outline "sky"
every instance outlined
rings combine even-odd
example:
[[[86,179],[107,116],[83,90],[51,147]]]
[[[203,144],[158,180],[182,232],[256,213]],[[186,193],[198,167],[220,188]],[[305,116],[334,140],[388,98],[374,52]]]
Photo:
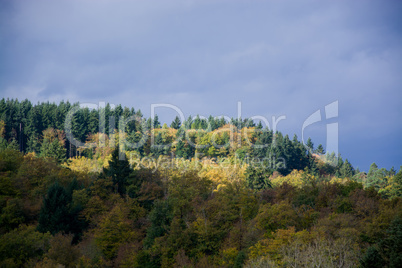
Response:
[[[179,109],[186,116],[217,116],[265,118],[271,129],[276,125],[276,129],[290,136],[311,137],[316,146],[321,143],[325,148],[337,145],[339,153],[356,167],[368,171],[370,164],[374,162],[380,167],[399,169],[402,162],[402,40],[402,1],[381,1],[259,1],[184,0],[158,1],[99,0],[48,0],[22,1],[0,0],[0,98],[28,99],[35,103],[44,101],[57,102],[63,101],[97,104],[104,102],[140,109],[145,116],[151,116],[151,107],[160,106],[154,110],[162,122],[170,123],[178,112],[160,104],[168,104]],[[307,119],[313,114],[322,116],[311,125]]]

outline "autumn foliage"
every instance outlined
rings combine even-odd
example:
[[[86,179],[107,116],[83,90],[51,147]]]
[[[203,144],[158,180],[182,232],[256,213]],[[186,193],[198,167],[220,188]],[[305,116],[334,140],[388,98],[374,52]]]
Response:
[[[175,118],[170,128],[152,120],[141,120],[127,124],[127,133],[99,133],[95,123],[96,113],[84,110],[72,121],[73,131],[84,145],[80,147],[71,146],[59,122],[70,104],[30,106],[28,102],[4,101],[0,102],[0,114],[10,115],[9,111],[17,107],[29,107],[21,112],[27,111],[24,136],[21,140],[15,124],[18,113],[14,113],[12,118],[4,116],[0,123],[0,267],[343,267],[400,267],[402,252],[402,171],[388,170],[372,165],[368,173],[355,170],[349,161],[339,156],[310,151],[295,137],[291,140],[288,136],[262,129],[246,120],[227,122],[223,119],[202,119],[198,117],[181,122]],[[134,149],[123,146],[124,141],[138,142],[144,134],[148,137],[155,136],[156,148],[147,138],[142,147]],[[140,113],[119,107],[105,112],[142,118]],[[48,116],[37,123],[45,107]],[[252,144],[270,144],[255,148]]]

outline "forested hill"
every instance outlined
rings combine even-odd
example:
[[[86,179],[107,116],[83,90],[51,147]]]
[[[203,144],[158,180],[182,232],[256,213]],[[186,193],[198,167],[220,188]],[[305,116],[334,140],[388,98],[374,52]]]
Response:
[[[306,168],[315,169],[315,163],[312,154],[323,155],[324,149],[321,144],[315,149],[310,138],[305,148],[295,135],[292,140],[278,132],[274,133],[268,129],[264,129],[260,121],[257,126],[253,121],[246,119],[241,120],[232,118],[229,123],[223,118],[214,118],[210,116],[207,120],[189,116],[183,123],[177,116],[171,123],[169,128],[165,123],[162,127],[157,115],[153,118],[144,118],[141,112],[117,105],[113,110],[109,104],[100,109],[79,108],[79,103],[62,102],[57,104],[47,102],[34,105],[27,99],[21,102],[17,100],[1,99],[0,105],[1,147],[12,147],[23,152],[34,152],[39,155],[55,157],[60,163],[71,157],[79,156],[92,156],[89,150],[83,151],[85,146],[81,146],[81,153],[76,143],[70,143],[73,137],[78,142],[86,143],[93,141],[100,132],[111,137],[120,131],[125,133],[124,142],[124,149],[137,151],[142,156],[152,156],[157,158],[161,155],[172,155],[188,159],[196,157],[221,157],[236,156],[242,159],[247,157],[271,160],[270,172],[277,170],[282,174],[286,175],[294,169],[301,170]],[[334,154],[329,160],[335,168],[329,172],[338,172],[341,176],[354,176],[354,170],[349,161],[337,160]],[[134,143],[138,146],[128,146]]]
[[[11,148],[27,153],[32,152],[39,156],[55,158],[59,163],[67,163],[72,167],[90,163],[81,158],[83,157],[93,160],[89,169],[100,170],[107,162],[107,156],[116,145],[126,153],[132,162],[138,162],[140,157],[151,157],[157,159],[161,156],[188,159],[212,158],[218,161],[224,161],[229,158],[249,163],[249,169],[270,176],[276,171],[283,175],[287,175],[294,170],[307,170],[312,174],[328,177],[350,178],[363,183],[366,187],[373,186],[378,190],[388,187],[389,182],[388,177],[395,175],[396,171],[379,168],[373,163],[368,174],[355,170],[349,161],[330,152],[326,154],[321,144],[315,147],[310,137],[304,146],[295,134],[292,139],[280,132],[274,133],[262,125],[246,118],[241,120],[233,117],[229,122],[223,118],[215,118],[211,116],[206,119],[189,116],[183,123],[177,116],[169,125],[160,123],[157,115],[153,118],[144,118],[141,111],[119,105],[113,108],[109,103],[98,109],[80,108],[79,103],[62,102],[58,104],[46,102],[34,105],[28,100],[21,101],[3,98],[0,102],[0,149]]]
[[[305,146],[296,136],[290,138],[247,119],[236,119],[188,117],[183,123],[177,116],[170,125],[160,123],[158,118],[144,118],[140,111],[119,106],[112,109],[108,104],[100,109],[79,108],[79,103],[41,103],[34,105],[28,101],[1,99],[0,104],[0,267],[155,267],[399,267],[402,262],[402,171],[386,170],[373,163],[368,173],[355,170],[349,161],[332,153],[326,154],[322,145],[315,147],[310,138]]]

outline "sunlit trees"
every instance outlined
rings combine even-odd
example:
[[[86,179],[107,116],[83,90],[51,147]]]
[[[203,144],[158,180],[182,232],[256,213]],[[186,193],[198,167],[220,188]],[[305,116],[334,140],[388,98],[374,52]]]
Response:
[[[341,176],[343,177],[352,178],[354,174],[354,170],[352,166],[348,160],[349,159],[345,159],[340,170]]]
[[[395,197],[399,197],[402,198],[402,168],[400,168],[399,172],[394,176],[393,177],[393,184],[391,190],[391,196]]]
[[[355,267],[360,264],[364,267],[399,267],[401,247],[402,170],[388,169],[373,164],[367,174],[354,169],[349,160],[333,153],[325,155],[321,144],[315,149],[310,138],[307,143],[311,150],[295,137],[291,140],[288,135],[268,130],[260,124],[256,127],[249,119],[231,119],[229,124],[224,118],[189,117],[182,123],[177,116],[169,127],[160,123],[157,117],[147,120],[140,112],[126,107],[107,105],[98,109],[78,109],[71,120],[72,133],[85,145],[77,148],[66,140],[63,129],[65,117],[70,108],[80,105],[43,103],[32,106],[29,101],[2,100],[0,106],[0,267],[55,267],[60,264],[69,267],[280,267]],[[123,131],[117,131],[118,123],[129,119]],[[99,126],[105,118],[105,129]],[[129,145],[138,142],[140,147]]]
[[[179,129],[181,126],[181,122],[178,116],[176,116],[174,120],[171,124],[170,127],[175,129]]]
[[[64,147],[65,143],[65,135],[63,131],[56,130],[52,128],[50,128],[43,131],[43,141],[40,150],[40,156],[45,157],[51,157],[55,159],[59,162],[64,162],[66,159],[66,148]]]
[[[316,153],[321,155],[326,153],[325,152],[325,151],[322,145],[323,144],[319,144],[316,150],[315,151]]]

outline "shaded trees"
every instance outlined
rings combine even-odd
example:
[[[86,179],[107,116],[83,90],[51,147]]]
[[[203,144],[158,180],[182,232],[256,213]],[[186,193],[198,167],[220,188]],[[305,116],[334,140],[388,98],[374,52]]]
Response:
[[[5,234],[0,237],[0,265],[3,267],[21,267],[26,264],[32,259],[36,258],[40,258],[49,248],[49,241],[52,236],[48,233],[41,233],[35,230],[35,226],[29,226],[21,225],[19,228]]]
[[[80,235],[85,226],[85,222],[79,218],[80,207],[73,206],[72,201],[72,192],[75,187],[76,183],[74,180],[70,185],[69,190],[67,190],[57,182],[52,185],[48,190],[46,197],[44,197],[43,204],[40,211],[39,220],[38,231],[43,232],[41,233],[49,232],[54,235],[59,232],[74,234],[74,242],[77,242]]]
[[[112,178],[113,183],[116,187],[116,191],[121,195],[124,195],[126,192],[127,181],[132,170],[131,171],[130,165],[124,154],[125,153],[120,153],[119,149],[116,148],[112,153],[112,157],[107,168],[104,168],[103,171],[105,175]]]
[[[258,191],[269,188],[272,188],[272,185],[269,179],[270,175],[272,175],[272,170],[262,167],[254,167],[250,165],[246,170],[246,180],[248,187],[254,190]]]

